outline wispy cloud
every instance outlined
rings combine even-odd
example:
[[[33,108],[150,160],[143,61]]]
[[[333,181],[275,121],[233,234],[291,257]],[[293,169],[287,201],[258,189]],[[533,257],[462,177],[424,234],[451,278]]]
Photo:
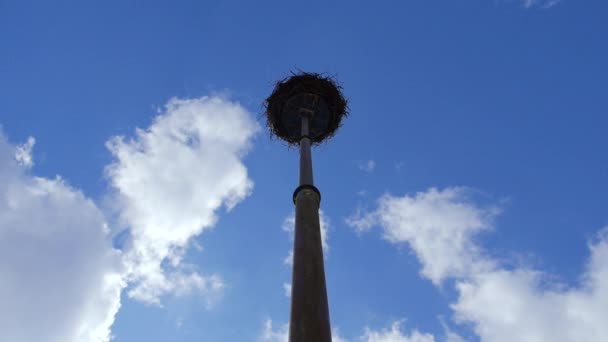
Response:
[[[375,161],[370,159],[370,160],[363,161],[359,161],[357,164],[358,168],[362,171],[368,173],[370,173],[374,171],[376,166],[376,162]]]
[[[33,165],[32,151],[35,144],[35,138],[30,136],[25,143],[17,146],[15,150],[15,160],[20,164],[30,169]]]
[[[522,6],[527,9],[534,8],[548,9],[553,7],[560,3],[562,1],[560,0],[516,0],[521,2]]]
[[[289,324],[283,324],[276,328],[273,327],[273,322],[271,319],[267,319],[264,323],[263,331],[262,332],[258,339],[259,342],[289,342]],[[332,342],[348,342],[348,340],[344,339],[340,334],[338,329],[334,329],[332,332]]]
[[[422,333],[416,329],[411,330],[411,332],[407,332],[402,328],[404,321],[394,321],[389,328],[374,330],[367,327],[363,329],[363,333],[355,341],[368,342],[436,342],[435,337],[427,333]],[[289,342],[289,324],[284,324],[274,328],[272,320],[267,319],[264,324],[263,330],[258,340],[260,342]],[[332,330],[332,342],[348,342],[349,340],[341,335],[339,329],[337,328]],[[451,332],[447,332],[445,342],[464,342],[459,336]]]
[[[289,336],[289,325],[285,324],[275,329],[273,326],[273,320],[267,319],[264,323],[263,331],[258,340],[260,342],[288,342]]]

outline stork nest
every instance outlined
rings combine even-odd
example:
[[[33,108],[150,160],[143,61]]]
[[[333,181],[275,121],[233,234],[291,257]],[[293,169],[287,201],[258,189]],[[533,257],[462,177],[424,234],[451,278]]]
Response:
[[[311,138],[313,144],[317,145],[333,136],[341,125],[342,119],[348,115],[348,106],[347,101],[341,92],[342,88],[333,77],[316,73],[300,72],[280,80],[276,83],[273,91],[269,97],[264,101],[265,114],[267,121],[267,125],[272,135],[274,135],[285,141],[290,145],[295,145],[299,143],[299,139],[289,134],[282,122],[282,114],[288,100],[292,97],[299,94],[306,93],[314,94],[320,96],[325,102],[330,112],[330,119],[327,128],[320,134]]]

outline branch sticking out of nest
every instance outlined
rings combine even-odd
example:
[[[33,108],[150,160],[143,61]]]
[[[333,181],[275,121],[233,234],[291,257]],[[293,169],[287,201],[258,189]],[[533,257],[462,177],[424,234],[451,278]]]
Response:
[[[290,145],[297,145],[300,140],[300,132],[299,117],[294,118],[294,111],[287,112],[287,102],[299,95],[308,94],[316,95],[322,99],[326,108],[323,113],[317,113],[317,117],[313,116],[311,120],[311,135],[312,143],[316,145],[332,137],[340,126],[343,118],[348,115],[348,108],[347,101],[341,92],[342,88],[335,79],[320,74],[300,72],[277,82],[272,93],[265,101],[264,105],[268,128],[272,134],[285,141]],[[290,124],[294,122],[298,123],[296,127]]]

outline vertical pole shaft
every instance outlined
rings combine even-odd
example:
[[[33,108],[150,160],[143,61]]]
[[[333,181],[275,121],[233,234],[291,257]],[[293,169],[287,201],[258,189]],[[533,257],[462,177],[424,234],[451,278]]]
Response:
[[[309,137],[309,120],[310,120],[308,116],[302,115],[301,134],[302,137],[299,144],[300,150],[300,164],[299,185],[314,185],[312,166],[311,147],[311,141]]]
[[[302,116],[302,137],[300,143],[300,186],[295,198],[296,209],[291,304],[291,311],[289,335],[289,342],[331,342],[331,331],[325,275],[319,216],[320,196],[314,187],[313,180],[311,152],[311,142],[308,136],[308,117]],[[306,184],[311,187],[301,187]]]

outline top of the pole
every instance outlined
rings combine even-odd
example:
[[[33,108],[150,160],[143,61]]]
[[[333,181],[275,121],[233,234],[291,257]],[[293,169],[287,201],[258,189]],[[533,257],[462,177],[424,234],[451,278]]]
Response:
[[[347,101],[341,93],[341,87],[333,78],[319,74],[302,72],[281,80],[277,82],[273,91],[265,102],[267,124],[272,134],[292,145],[299,144],[301,137],[301,118],[303,114],[309,117],[309,137],[313,144],[318,144],[332,137],[340,126],[342,120],[348,113]]]

